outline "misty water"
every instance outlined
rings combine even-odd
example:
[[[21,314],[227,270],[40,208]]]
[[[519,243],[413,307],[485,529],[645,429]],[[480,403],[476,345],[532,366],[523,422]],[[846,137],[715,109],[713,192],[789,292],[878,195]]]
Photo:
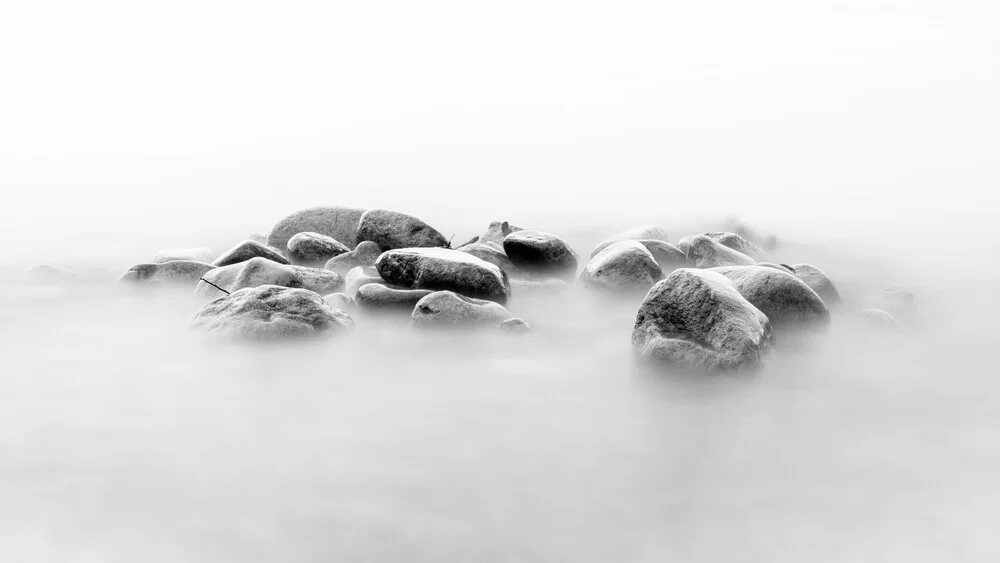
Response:
[[[515,290],[509,308],[535,328],[537,338],[513,338],[490,332],[420,333],[404,321],[358,315],[351,335],[320,343],[256,345],[221,342],[186,329],[200,303],[185,292],[130,291],[116,285],[36,286],[11,280],[2,291],[4,360],[0,391],[0,550],[8,561],[98,562],[445,561],[547,562],[560,561],[989,561],[998,553],[992,530],[997,511],[1000,462],[995,354],[993,271],[958,278],[901,250],[794,244],[795,233],[773,252],[774,259],[818,264],[836,281],[846,300],[826,334],[779,342],[764,370],[700,377],[639,365],[633,361],[629,338],[640,298],[604,300],[576,288],[563,292]],[[885,288],[902,282],[914,286],[919,315],[902,334],[875,329],[852,314]],[[563,234],[582,257],[608,232],[580,226]],[[131,264],[124,260],[95,262],[117,275]]]

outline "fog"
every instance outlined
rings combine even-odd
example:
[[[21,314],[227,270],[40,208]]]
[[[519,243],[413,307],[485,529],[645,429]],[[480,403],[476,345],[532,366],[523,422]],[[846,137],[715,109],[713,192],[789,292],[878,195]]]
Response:
[[[995,217],[1000,147],[1000,9],[990,2],[689,3],[510,2],[495,6],[440,2],[324,3],[175,2],[161,6],[101,1],[20,3],[0,10],[0,232],[7,243],[0,259],[0,343],[0,559],[31,562],[408,561],[995,561],[1000,553],[992,528],[1000,498],[994,346],[999,275]],[[639,299],[601,300],[576,288],[564,294],[514,293],[509,309],[532,324],[539,337],[521,342],[482,334],[420,334],[401,322],[357,316],[354,334],[328,343],[255,347],[209,340],[185,327],[201,305],[186,292],[131,292],[112,284],[36,287],[23,282],[32,264],[105,269],[110,279],[166,248],[208,246],[219,252],[298,209],[316,205],[384,207],[412,213],[461,242],[498,219],[559,234],[584,258],[606,235],[639,223],[661,224],[674,240],[737,220],[779,240],[773,260],[812,263],[829,273],[846,300],[827,334],[779,344],[761,372],[699,377],[634,365],[629,340]],[[854,315],[888,286],[914,287],[919,315],[903,334],[875,330]]]

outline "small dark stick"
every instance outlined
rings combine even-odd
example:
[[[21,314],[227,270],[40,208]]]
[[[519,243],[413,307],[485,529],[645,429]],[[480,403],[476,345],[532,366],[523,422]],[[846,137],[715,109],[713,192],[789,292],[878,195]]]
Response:
[[[222,291],[228,295],[231,295],[231,293],[218,286],[202,277],[200,280],[205,282],[219,290]]]

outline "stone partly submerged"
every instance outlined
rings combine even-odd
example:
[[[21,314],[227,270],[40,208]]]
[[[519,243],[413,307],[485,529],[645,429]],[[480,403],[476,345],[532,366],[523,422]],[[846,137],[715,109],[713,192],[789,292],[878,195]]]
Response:
[[[345,277],[345,283],[346,287],[345,292],[348,296],[356,299],[358,290],[362,287],[369,284],[376,284],[385,285],[385,282],[379,274],[377,269],[373,266],[359,266],[350,270]]]
[[[213,269],[204,275],[202,280],[195,289],[195,295],[207,298],[218,298],[227,292],[231,293],[244,288],[265,285],[274,285],[292,288],[303,288],[322,294],[334,293],[343,287],[343,281],[338,274],[330,271],[279,264],[266,258],[256,257],[247,261]]]
[[[683,268],[675,271],[651,289],[640,306],[632,334],[632,343],[640,356],[658,362],[696,371],[711,371],[758,367],[771,349],[771,329],[769,319],[741,295],[731,281],[721,274],[712,271]]]
[[[435,247],[448,247],[448,241],[441,233],[420,219],[404,213],[382,209],[373,209],[365,212],[360,218],[357,234],[357,241],[371,241],[377,243],[382,251],[402,248]]]
[[[610,236],[601,243],[597,245],[591,254],[591,258],[608,246],[616,242],[628,240],[645,240],[666,242],[669,240],[666,230],[652,225],[642,225],[625,230]]]
[[[345,275],[354,268],[361,266],[372,267],[382,251],[377,243],[370,241],[361,241],[353,251],[342,254],[331,259],[326,263],[325,268],[336,272],[341,275]]]
[[[524,230],[519,227],[511,225],[506,221],[492,221],[484,234],[478,237],[476,242],[483,244],[493,244],[502,245],[504,238],[515,232]]]
[[[565,241],[553,234],[535,230],[522,230],[511,233],[504,238],[503,245],[504,252],[518,270],[519,274],[536,277],[554,277],[569,281],[575,277],[577,266],[577,256]]]
[[[316,233],[330,237],[351,248],[357,245],[357,233],[359,221],[365,210],[359,208],[335,206],[321,206],[299,210],[283,218],[274,225],[269,234],[267,244],[272,247],[284,249],[291,238],[295,235],[302,232],[309,232]]]
[[[325,301],[332,308],[347,312],[353,311],[355,307],[355,300],[346,294],[344,293],[334,293],[323,297]]]
[[[377,283],[369,283],[360,287],[356,293],[355,300],[359,307],[367,310],[390,311],[403,311],[410,313],[418,301],[431,294],[432,290],[418,289],[396,289]]]
[[[289,265],[289,261],[282,255],[274,249],[252,240],[246,240],[231,248],[218,257],[212,264],[217,267],[227,266],[247,261],[253,258],[262,258],[267,259],[279,264]]]
[[[517,272],[515,266],[502,249],[493,244],[479,243],[473,243],[462,246],[457,250],[467,253],[499,267],[511,277]]]
[[[796,264],[791,266],[783,265],[783,267],[790,269],[793,274],[811,288],[821,297],[828,307],[833,307],[841,303],[841,297],[837,288],[827,274],[818,268],[808,264]]]
[[[774,268],[759,266],[725,266],[711,269],[729,279],[744,298],[766,315],[775,330],[790,329],[821,329],[829,326],[831,318],[829,310],[820,296],[804,282],[791,273]]]
[[[295,264],[301,265],[322,267],[332,258],[350,251],[348,247],[331,237],[317,233],[307,232],[300,232],[290,238],[286,245],[288,258]]]
[[[215,253],[210,249],[205,247],[194,247],[196,248],[178,249],[171,249],[162,251],[156,254],[150,262],[156,264],[174,261],[190,261],[206,263],[211,263],[216,257]]]
[[[755,259],[763,258],[765,254],[761,248],[738,234],[730,232],[709,232],[704,235],[729,248]]]
[[[513,317],[505,307],[493,301],[472,298],[449,291],[437,291],[426,296],[419,300],[414,307],[411,316],[413,324],[419,326],[483,326],[496,327],[502,322]]]
[[[510,284],[507,274],[500,268],[467,253],[454,250],[438,248],[408,248],[385,251],[376,262],[376,267],[379,274],[388,284],[404,288],[419,289],[427,289],[435,291],[448,290],[468,296],[505,303],[510,296]]]
[[[136,285],[145,285],[162,286],[169,285],[194,287],[204,275],[216,267],[210,264],[196,261],[184,260],[176,260],[168,262],[158,263],[140,264],[133,266],[119,278],[120,282]]]
[[[717,241],[704,235],[698,235],[688,238],[686,252],[689,264],[696,268],[708,268],[724,266],[755,265],[756,261],[751,257],[723,245]]]
[[[501,332],[519,335],[534,335],[536,334],[532,327],[522,319],[518,318],[510,318],[501,322],[498,326]]]
[[[270,285],[243,288],[206,304],[196,315],[191,324],[192,328],[235,338],[255,340],[272,340],[335,335],[349,331],[354,325],[352,318],[344,312],[330,307],[318,293],[309,290]]]
[[[636,240],[624,240],[610,244],[591,259],[581,272],[580,281],[584,287],[615,292],[644,292],[663,277],[663,272],[648,249]]]

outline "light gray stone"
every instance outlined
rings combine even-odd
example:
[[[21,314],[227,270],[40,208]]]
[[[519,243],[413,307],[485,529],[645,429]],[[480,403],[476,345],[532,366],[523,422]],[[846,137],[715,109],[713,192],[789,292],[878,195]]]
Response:
[[[382,251],[403,248],[434,247],[448,247],[448,241],[442,234],[421,220],[413,216],[400,212],[382,209],[373,209],[365,212],[360,219],[357,235],[358,241],[368,240],[377,243]]]
[[[231,248],[218,257],[212,264],[217,267],[227,266],[250,260],[250,259],[258,257],[267,259],[279,264],[289,265],[289,261],[277,251],[274,249],[251,240],[246,240]]]
[[[290,238],[286,245],[287,255],[291,262],[298,265],[317,266],[322,266],[331,259],[342,254],[350,252],[349,248],[331,237],[317,233],[307,232],[300,232]]]
[[[194,287],[204,275],[215,268],[212,264],[187,260],[174,260],[162,263],[140,264],[133,266],[120,277],[121,282],[146,285],[174,285]]]
[[[272,285],[263,285],[241,289],[206,304],[196,315],[191,324],[193,328],[230,337],[255,340],[270,340],[324,336],[344,333],[352,329],[354,324],[350,316],[327,305],[321,296],[312,291]]]
[[[208,298],[218,298],[226,291],[231,293],[244,288],[265,285],[275,285],[292,288],[303,288],[322,294],[333,293],[343,286],[343,282],[335,272],[280,264],[262,257],[256,257],[249,260],[214,269],[205,274],[195,289],[195,295]]]
[[[663,277],[663,272],[648,249],[636,240],[622,240],[609,245],[591,259],[584,268],[580,278],[581,284],[587,288],[618,292],[644,292]]]
[[[281,219],[272,229],[268,237],[268,246],[283,249],[287,247],[287,241],[300,232],[312,232],[331,237],[350,248],[357,244],[357,233],[359,221],[365,210],[358,208],[335,206],[322,206],[299,210]]]
[[[838,290],[826,273],[818,268],[808,264],[796,264],[791,266],[781,265],[790,269],[795,276],[800,279],[816,292],[821,297],[828,307],[833,307],[841,303],[841,297]]]
[[[386,283],[380,275],[377,269],[373,266],[360,266],[350,270],[345,277],[346,288],[345,293],[356,300],[358,290],[363,286],[369,284],[380,284],[384,285]]]
[[[385,251],[376,262],[376,268],[383,279],[391,285],[412,289],[449,290],[473,297],[488,299],[502,303],[506,302],[510,295],[510,286],[507,274],[500,268],[467,253],[454,250],[438,248],[410,248]]]
[[[807,328],[818,329],[827,327],[830,322],[830,312],[821,297],[803,281],[792,274],[778,269],[760,266],[726,266],[712,269],[732,281],[739,293],[758,309],[766,315],[775,330]]]
[[[189,261],[207,263],[212,263],[216,256],[211,249],[203,247],[194,247],[196,248],[178,249],[172,249],[161,251],[154,256],[151,262],[157,264],[174,261]]]
[[[724,266],[749,265],[755,265],[756,261],[748,256],[725,246],[711,238],[703,235],[696,235],[687,241],[687,252],[688,261],[694,268],[708,268]]]
[[[513,317],[509,311],[501,305],[492,301],[471,298],[451,291],[437,291],[420,299],[415,306],[411,315],[412,322],[418,326],[484,326],[497,327],[501,322]]]
[[[369,283],[360,287],[356,293],[356,302],[361,309],[389,311],[403,311],[410,313],[418,301],[433,292],[429,290],[419,289],[396,289],[377,283]]]
[[[376,260],[382,252],[379,246],[375,242],[369,241],[361,241],[354,250],[335,257],[331,259],[326,263],[325,268],[344,275],[352,269],[361,266],[374,266]]]

